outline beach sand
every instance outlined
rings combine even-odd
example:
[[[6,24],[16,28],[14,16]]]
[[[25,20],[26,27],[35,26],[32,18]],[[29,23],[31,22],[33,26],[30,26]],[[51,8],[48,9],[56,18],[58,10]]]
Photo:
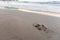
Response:
[[[2,9],[0,9],[0,40],[60,40],[59,36],[60,38],[60,31],[59,33],[60,29],[60,24],[59,26],[60,22],[60,18],[58,17],[54,17],[46,15],[34,14],[35,13],[24,12],[16,10]],[[33,25],[34,23],[43,24],[47,26],[50,31],[47,33],[46,33],[42,31],[37,30],[34,26],[33,28]]]

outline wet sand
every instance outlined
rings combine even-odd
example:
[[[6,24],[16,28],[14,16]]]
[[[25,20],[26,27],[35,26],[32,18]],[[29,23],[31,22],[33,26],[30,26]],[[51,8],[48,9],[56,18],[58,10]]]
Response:
[[[60,38],[60,31],[59,33],[60,29],[60,24],[59,26],[60,22],[60,18],[58,17],[54,17],[43,15],[37,14],[26,12],[24,12],[16,10],[12,10],[4,9],[5,10],[1,9],[0,10],[0,40],[60,40],[59,36]],[[38,30],[34,27],[32,26],[34,23],[45,24],[48,28],[50,31],[51,32],[46,33]]]

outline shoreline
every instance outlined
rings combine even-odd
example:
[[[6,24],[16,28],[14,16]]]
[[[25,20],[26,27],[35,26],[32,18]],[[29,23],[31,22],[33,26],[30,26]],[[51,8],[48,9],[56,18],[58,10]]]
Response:
[[[37,11],[31,10],[21,9],[17,9],[24,12],[28,12],[40,14],[45,15],[51,16],[60,17],[60,14],[58,13],[46,11]]]
[[[51,16],[60,17],[60,13],[52,12],[48,11],[44,11],[40,10],[41,11],[34,10],[22,9],[15,8],[17,9],[13,8],[13,9],[10,8],[0,7],[0,9],[4,9],[11,10],[16,10],[26,12],[36,13],[39,14]]]

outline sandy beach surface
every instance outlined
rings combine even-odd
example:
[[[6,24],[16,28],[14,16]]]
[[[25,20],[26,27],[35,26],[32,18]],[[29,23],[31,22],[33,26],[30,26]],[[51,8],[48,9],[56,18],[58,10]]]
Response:
[[[16,10],[0,9],[0,40],[60,40],[60,31],[59,33],[60,29],[60,17],[54,17],[43,15],[37,14],[26,12],[24,12]],[[50,31],[47,33],[43,32],[38,30],[34,27],[33,26],[34,23],[45,24],[48,28]]]

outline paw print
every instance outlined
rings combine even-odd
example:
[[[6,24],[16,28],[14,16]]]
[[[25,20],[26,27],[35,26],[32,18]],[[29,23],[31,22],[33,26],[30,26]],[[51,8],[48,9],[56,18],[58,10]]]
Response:
[[[47,27],[46,26],[42,24],[43,25],[37,24],[33,24],[33,26],[37,28],[37,29],[41,31],[41,30],[46,31],[47,29]]]

